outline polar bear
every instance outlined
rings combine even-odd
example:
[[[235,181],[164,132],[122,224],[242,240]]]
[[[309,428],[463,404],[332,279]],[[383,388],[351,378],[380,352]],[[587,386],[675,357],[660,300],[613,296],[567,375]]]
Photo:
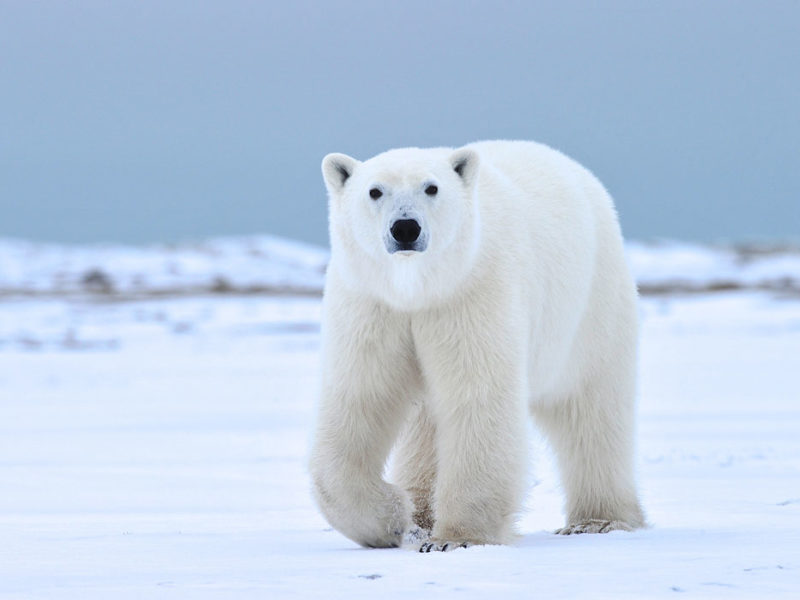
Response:
[[[322,354],[322,395],[310,467],[316,501],[332,527],[365,547],[393,547],[422,532],[420,551],[443,550],[474,544],[506,544],[514,539],[514,523],[526,489],[526,412],[541,427],[555,452],[566,497],[567,524],[558,534],[637,529],[645,524],[634,481],[633,448],[637,329],[636,288],[626,265],[621,234],[612,200],[600,182],[585,168],[544,144],[489,140],[460,148],[396,149],[362,162],[342,154],[326,155],[321,166],[328,193],[331,253],[323,299]],[[395,471],[392,484],[382,475],[393,448]]]

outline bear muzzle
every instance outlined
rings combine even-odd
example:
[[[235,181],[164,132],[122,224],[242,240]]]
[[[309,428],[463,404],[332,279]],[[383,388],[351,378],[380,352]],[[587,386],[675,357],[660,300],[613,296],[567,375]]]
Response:
[[[399,219],[394,221],[389,230],[390,236],[386,241],[387,250],[391,253],[402,251],[422,252],[427,246],[426,238],[422,233],[422,228],[420,224],[416,219],[410,218]]]

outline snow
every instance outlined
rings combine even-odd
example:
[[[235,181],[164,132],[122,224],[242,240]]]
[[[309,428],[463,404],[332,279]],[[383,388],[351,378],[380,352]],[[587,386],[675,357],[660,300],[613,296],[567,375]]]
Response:
[[[270,236],[250,236],[235,238],[218,238],[192,243],[141,247],[118,245],[61,245],[0,238],[0,295],[70,295],[92,293],[116,297],[133,297],[194,294],[203,292],[274,293],[320,293],[328,254],[325,249]]]
[[[640,282],[652,265],[653,281],[741,281],[745,289],[712,293],[659,293],[643,297],[638,461],[643,499],[652,528],[638,532],[562,537],[550,533],[562,524],[561,497],[550,454],[535,434],[529,495],[515,546],[477,547],[440,554],[362,549],[331,529],[312,504],[305,465],[317,397],[320,305],[309,284],[300,295],[191,293],[221,274],[243,286],[278,280],[258,269],[285,273],[285,280],[304,285],[324,266],[324,252],[260,237],[261,256],[242,251],[251,241],[208,242],[219,254],[187,249],[67,248],[9,241],[0,250],[0,281],[7,292],[0,305],[0,598],[364,598],[430,595],[472,598],[796,598],[800,592],[800,362],[800,297],[787,288],[751,284],[796,275],[793,252],[768,254],[750,261],[725,260],[722,250],[674,245],[628,249]],[[89,266],[105,269],[121,291],[137,272],[173,291],[170,295],[85,293],[78,285],[52,288],[54,265],[71,277]],[[198,261],[179,281],[161,267],[173,260],[188,266],[191,255]],[[751,276],[754,265],[774,279]]]
[[[673,241],[647,243],[629,242],[626,247],[629,261],[634,275],[643,293],[672,293],[678,291],[710,291],[722,289],[761,289],[800,292],[800,247],[776,245],[707,246]]]

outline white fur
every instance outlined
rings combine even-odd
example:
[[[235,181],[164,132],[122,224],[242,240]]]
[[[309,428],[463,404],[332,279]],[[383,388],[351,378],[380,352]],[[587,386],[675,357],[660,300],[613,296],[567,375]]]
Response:
[[[636,291],[624,259],[621,235],[610,195],[590,172],[557,151],[533,142],[480,142],[461,149],[405,149],[389,151],[362,163],[339,153],[325,157],[322,168],[330,198],[331,257],[323,303],[323,391],[311,468],[316,499],[331,525],[363,546],[396,546],[413,525],[433,530],[427,549],[445,549],[466,544],[509,543],[525,490],[526,457],[525,416],[529,412],[544,431],[556,452],[566,495],[567,525],[562,534],[640,528],[645,522],[636,493],[633,472],[634,397],[637,329]],[[424,252],[388,252],[385,242],[392,221],[404,211],[418,220],[429,243]],[[395,486],[383,480],[384,465],[393,446],[396,450]],[[374,186],[384,194],[377,202],[368,195]],[[433,198],[423,192],[432,183],[440,190]]]

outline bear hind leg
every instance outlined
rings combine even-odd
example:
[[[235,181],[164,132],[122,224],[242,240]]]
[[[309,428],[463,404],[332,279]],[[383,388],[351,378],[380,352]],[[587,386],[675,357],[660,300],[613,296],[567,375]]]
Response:
[[[645,526],[645,519],[637,496],[634,478],[633,452],[634,414],[633,385],[617,387],[602,384],[595,387],[590,387],[582,394],[534,411],[534,418],[544,432],[555,452],[566,498],[567,525],[555,532],[560,534],[603,533],[614,530],[633,530]]]

